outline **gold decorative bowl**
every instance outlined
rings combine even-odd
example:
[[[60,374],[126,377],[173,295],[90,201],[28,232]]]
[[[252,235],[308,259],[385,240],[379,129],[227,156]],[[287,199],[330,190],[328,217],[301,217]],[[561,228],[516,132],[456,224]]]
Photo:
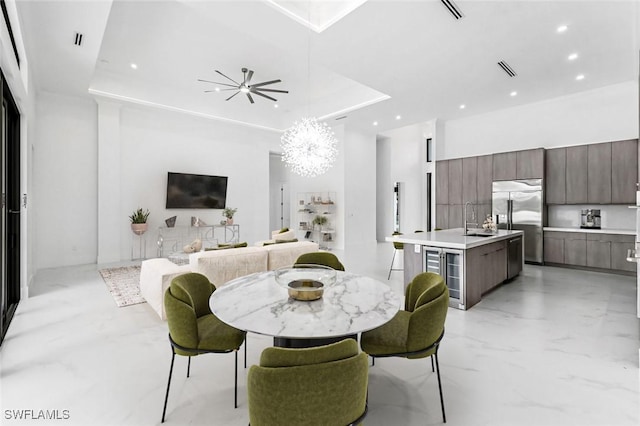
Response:
[[[275,272],[275,278],[277,283],[287,288],[288,294],[292,299],[302,301],[311,301],[320,299],[323,296],[324,288],[336,282],[336,271],[332,268],[321,265],[309,265],[305,264],[292,267],[279,268]]]
[[[288,293],[291,298],[302,301],[311,301],[320,299],[322,297],[324,290],[324,286],[321,282],[310,279],[300,279],[288,283]]]

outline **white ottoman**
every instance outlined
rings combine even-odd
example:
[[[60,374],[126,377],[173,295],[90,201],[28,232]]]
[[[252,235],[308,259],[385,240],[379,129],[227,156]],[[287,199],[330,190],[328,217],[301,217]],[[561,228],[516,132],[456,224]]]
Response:
[[[156,311],[162,320],[166,320],[164,305],[164,294],[174,277],[191,271],[190,265],[177,265],[165,258],[157,258],[143,261],[141,265],[140,282],[140,288],[141,294],[152,308]]]

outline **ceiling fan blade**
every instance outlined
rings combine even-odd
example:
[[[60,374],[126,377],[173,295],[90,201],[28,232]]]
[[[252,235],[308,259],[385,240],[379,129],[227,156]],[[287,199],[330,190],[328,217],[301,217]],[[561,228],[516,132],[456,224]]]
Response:
[[[264,92],[270,92],[285,93],[289,93],[288,91],[284,90],[270,89],[266,89],[258,88],[253,91],[255,92],[259,91]]]
[[[277,102],[277,99],[274,98],[266,95],[256,91],[252,93],[254,93],[255,94],[271,100]]]
[[[281,82],[281,80],[277,79],[279,80],[275,80],[264,82],[251,85],[253,87],[260,87],[266,85],[277,83]]]
[[[215,84],[227,86],[237,88],[237,86],[232,85],[228,84],[211,81],[202,79],[197,79],[197,81],[205,82]]]
[[[222,73],[218,70],[216,70],[214,71],[224,77],[233,82],[238,86],[240,86],[240,83],[239,83]]]
[[[248,98],[253,105],[254,101],[250,93],[248,91],[246,94]]]
[[[254,72],[253,70],[249,70],[245,81],[245,85],[249,85],[252,78]]]
[[[225,100],[227,101],[234,97],[235,96],[239,93],[241,92],[239,91],[238,91],[232,95],[228,98]]]
[[[220,91],[227,91],[234,90],[238,90],[238,88],[236,87],[232,87],[234,88],[230,88],[220,89]]]

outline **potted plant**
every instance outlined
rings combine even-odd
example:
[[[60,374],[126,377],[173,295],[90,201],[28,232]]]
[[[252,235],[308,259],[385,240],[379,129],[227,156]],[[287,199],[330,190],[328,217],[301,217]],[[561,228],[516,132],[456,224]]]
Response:
[[[313,225],[318,225],[319,229],[320,230],[321,230],[323,225],[325,225],[328,221],[327,217],[326,216],[318,215],[313,219]]]
[[[223,216],[227,218],[226,223],[228,225],[232,225],[233,223],[233,217],[237,210],[237,208],[225,208],[222,213]]]
[[[131,222],[131,228],[133,232],[137,235],[142,235],[148,229],[148,224],[146,223],[150,213],[149,210],[143,210],[142,208],[138,208],[138,209],[134,211],[132,215],[128,216]]]

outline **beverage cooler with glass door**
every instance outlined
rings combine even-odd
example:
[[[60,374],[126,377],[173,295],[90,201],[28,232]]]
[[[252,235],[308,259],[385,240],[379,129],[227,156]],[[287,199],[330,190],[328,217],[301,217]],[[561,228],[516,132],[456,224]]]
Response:
[[[439,274],[444,278],[446,284],[449,289],[449,306],[458,309],[465,310],[465,287],[464,264],[464,251],[455,249],[432,247],[424,247],[425,262],[424,263],[426,272],[431,272]]]

